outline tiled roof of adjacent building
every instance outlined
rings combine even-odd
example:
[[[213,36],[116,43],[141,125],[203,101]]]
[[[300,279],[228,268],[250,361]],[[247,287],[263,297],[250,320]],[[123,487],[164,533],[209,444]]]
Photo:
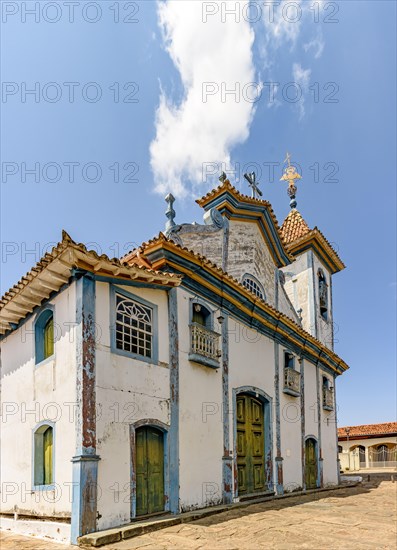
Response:
[[[386,423],[354,426],[350,426],[338,428],[338,438],[347,438],[347,434],[350,440],[355,438],[353,437],[372,436],[376,435],[380,436],[385,435],[397,434],[397,422],[388,422]]]
[[[292,209],[287,216],[284,221],[281,227],[280,231],[283,239],[286,244],[288,244],[306,235],[311,231],[309,227],[298,210]]]

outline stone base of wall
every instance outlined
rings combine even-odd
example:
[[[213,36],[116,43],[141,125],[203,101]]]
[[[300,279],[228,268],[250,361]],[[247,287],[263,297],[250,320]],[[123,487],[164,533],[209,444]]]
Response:
[[[71,524],[66,523],[36,520],[16,519],[5,517],[0,517],[0,529],[6,531],[11,531],[14,533],[27,536],[34,536],[39,538],[52,539],[56,541],[70,544],[71,530]]]

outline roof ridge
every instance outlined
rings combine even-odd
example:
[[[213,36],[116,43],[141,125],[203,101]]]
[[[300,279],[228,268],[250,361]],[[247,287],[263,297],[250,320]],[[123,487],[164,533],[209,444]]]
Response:
[[[143,252],[152,244],[163,242],[171,244],[176,248],[184,251],[203,262],[211,268],[214,268],[229,280],[236,284],[256,302],[261,302],[275,314],[280,318],[284,319],[293,324],[296,329],[304,333],[305,338],[310,341],[311,339],[322,348],[332,357],[336,358],[343,363],[345,362],[332,350],[325,347],[318,339],[313,336],[295,321],[288,316],[257,296],[257,295],[242,284],[241,282],[218,266],[206,257],[192,250],[182,246],[160,232],[159,236],[142,243],[141,247]]]
[[[282,237],[285,244],[289,244],[293,242],[299,238],[308,234],[311,230],[308,224],[305,220],[302,215],[296,208],[290,210],[290,211],[284,220],[281,226],[280,231]]]
[[[38,262],[27,272],[11,287],[6,291],[0,299],[0,311],[12,300],[14,296],[20,292],[46,268],[50,264],[54,261],[69,247],[93,256],[96,260],[103,260],[119,267],[133,268],[139,270],[152,274],[176,279],[179,277],[174,274],[166,272],[159,271],[139,265],[127,263],[115,257],[111,258],[105,254],[100,255],[94,250],[90,250],[82,243],[76,243],[66,231],[62,229],[62,240],[53,247],[50,252],[46,252]]]
[[[261,204],[267,206],[271,206],[270,202],[264,199],[259,199],[248,196],[239,191],[236,187],[232,185],[227,178],[224,182],[208,192],[207,194],[200,198],[194,201],[201,206],[211,198],[223,190],[228,190],[233,192],[241,198],[248,202],[251,202],[257,204]]]

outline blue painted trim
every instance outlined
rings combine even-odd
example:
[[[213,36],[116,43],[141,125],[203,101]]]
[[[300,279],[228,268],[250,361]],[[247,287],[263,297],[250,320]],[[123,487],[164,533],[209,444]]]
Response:
[[[300,397],[301,407],[301,456],[302,478],[302,487],[304,491],[306,487],[305,474],[305,374],[304,361],[302,356],[299,361],[300,365],[301,383],[301,393]]]
[[[157,305],[129,292],[124,290],[118,286],[110,284],[109,286],[110,298],[110,322],[111,344],[111,352],[115,354],[125,356],[134,359],[152,364],[158,364],[158,360],[159,354],[158,350],[159,346],[158,337],[159,330],[158,321],[158,307]],[[116,294],[123,296],[151,309],[153,314],[152,321],[153,319],[152,350],[152,357],[148,357],[137,354],[131,353],[127,351],[116,348]]]
[[[233,455],[230,446],[230,419],[229,410],[230,406],[229,383],[229,343],[228,316],[222,311],[224,318],[221,331],[222,335],[222,399],[223,433],[223,447],[222,470],[222,496],[224,504],[232,503],[233,497],[232,489],[233,485]]]
[[[209,313],[209,326],[205,326],[210,330],[214,331],[214,310],[213,306],[210,306],[207,301],[198,296],[194,296],[194,297],[189,298],[189,323],[190,325],[193,321],[193,303],[197,303],[204,307]]]
[[[333,290],[332,281],[332,277],[330,274],[329,279],[329,313],[330,321],[329,319],[331,330],[331,341],[329,344],[331,349],[334,350],[335,338],[334,330],[333,315]]]
[[[310,307],[310,325],[313,330],[313,336],[318,338],[317,315],[316,285],[316,279],[314,270],[314,266],[313,251],[309,249],[307,258],[308,260],[308,268],[311,270],[312,276],[308,278],[308,295]]]
[[[96,455],[80,455],[72,458],[72,506],[71,529],[71,543],[77,545],[79,536],[96,531],[97,498],[98,461],[101,459]],[[89,526],[87,519],[91,519]]]
[[[170,454],[169,459],[170,481],[170,512],[175,513],[179,513],[179,342],[178,319],[178,312],[177,289],[173,288],[168,292],[169,328],[169,358],[170,380],[170,419],[169,442]]]
[[[232,317],[257,330],[261,333],[292,349],[297,355],[301,355],[316,365],[318,358],[310,352],[320,353],[319,347],[291,328],[281,318],[276,318],[271,313],[267,313],[256,304],[254,300],[247,297],[235,289],[229,286],[227,280],[222,283],[223,292],[218,294],[191,278],[184,272],[181,286],[193,294],[199,295],[221,307]],[[162,248],[148,255],[150,260],[164,259],[182,267],[192,272],[197,272],[197,266],[188,259],[181,257],[173,252]],[[229,301],[228,296],[245,305],[275,327],[272,328],[262,323],[239,309]],[[219,287],[219,280],[210,273],[200,270],[200,274],[204,280],[216,288]],[[321,354],[333,365],[338,374],[344,373],[338,362],[325,351],[321,350]],[[296,344],[275,330],[278,325],[287,333],[291,334],[301,345]],[[323,369],[333,374],[332,369],[322,364]],[[179,273],[176,269],[168,268],[169,271]]]
[[[209,367],[213,369],[220,369],[220,362],[202,355],[193,353],[189,353],[188,356],[188,360]]]
[[[98,462],[101,458],[96,455],[96,371],[95,336],[96,284],[94,278],[89,273],[76,280],[76,380],[77,410],[76,427],[76,456],[72,458],[73,468],[73,481],[71,527],[71,544],[77,544],[77,537],[97,531],[97,490]]]
[[[275,402],[276,437],[276,458],[279,459],[275,469],[276,488],[278,496],[284,494],[283,485],[283,465],[282,461],[281,438],[280,409],[280,377],[279,354],[279,344],[274,341],[274,355],[275,373],[274,380]]]
[[[322,481],[323,474],[322,470],[323,468],[322,459],[323,461],[322,452],[321,427],[321,417],[322,413],[321,409],[322,395],[322,387],[320,395],[320,386],[319,367],[320,366],[316,365],[316,381],[317,403],[317,413],[318,435],[318,450],[319,468],[318,477],[319,479],[318,486],[321,487],[323,486],[323,479]]]
[[[336,458],[337,474],[338,486],[341,482],[340,465],[340,461],[338,451],[338,443],[339,445],[338,436],[338,432],[337,428],[338,424],[338,420],[337,413],[338,413],[336,396],[336,376],[334,376],[333,389],[334,387],[334,413],[335,421],[334,425],[335,429],[335,438],[336,446],[335,444],[336,454]]]
[[[156,419],[142,419],[130,425],[130,475],[131,482],[130,509],[131,519],[137,518],[136,511],[136,431],[142,427],[152,427],[157,429],[163,433],[164,463],[164,511],[170,511],[170,496],[171,488],[170,479],[169,456],[170,455],[169,430],[170,426]]]
[[[47,420],[43,420],[34,427],[32,431],[32,442],[31,465],[31,471],[32,491],[46,491],[55,489],[55,469],[56,465],[55,456],[55,423],[51,421]],[[37,458],[36,456],[35,435],[39,429],[44,426],[52,428],[53,434],[52,462],[53,483],[48,485],[35,485],[35,466]]]
[[[254,212],[257,216],[257,221],[262,227],[266,243],[272,251],[278,262],[278,266],[287,265],[291,263],[280,237],[279,233],[269,212],[267,207],[260,204],[250,204],[240,201],[226,189],[225,192],[216,197],[205,206],[206,211],[212,208],[216,208],[222,214],[226,214],[229,219],[239,218],[248,219],[252,221],[253,217],[242,213],[235,214],[231,212],[227,205],[220,206],[225,200],[236,209]],[[270,239],[268,234],[270,232]]]
[[[36,317],[33,323],[34,339],[34,362],[36,367],[41,366],[44,362],[55,359],[56,347],[56,339],[55,307],[51,302],[43,306],[38,306],[39,308],[36,313]],[[54,353],[50,356],[44,359],[44,332],[45,326],[52,315],[54,326]]]
[[[105,276],[93,274],[94,278],[97,282],[101,282],[110,283],[115,285],[132,286],[130,287],[143,288],[155,289],[164,290],[170,290],[170,286],[156,283],[149,283],[141,282],[133,280],[125,280],[115,277],[109,276]]]
[[[233,388],[233,428],[234,442],[233,447],[235,470],[236,473],[234,481],[234,498],[238,498],[237,456],[237,396],[242,393],[251,395],[262,401],[264,409],[264,427],[265,431],[264,444],[264,450],[265,464],[268,466],[265,472],[267,485],[269,491],[273,491],[274,486],[273,457],[273,445],[272,422],[272,398],[264,391],[259,388],[252,386],[241,386],[237,388]]]

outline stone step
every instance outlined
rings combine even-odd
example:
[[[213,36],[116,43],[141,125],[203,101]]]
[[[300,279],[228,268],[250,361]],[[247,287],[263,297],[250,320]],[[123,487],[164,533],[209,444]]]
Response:
[[[169,515],[159,516],[140,521],[136,521],[116,528],[100,531],[79,537],[78,542],[79,546],[83,548],[99,547],[104,545],[118,542],[122,540],[131,538],[183,523],[187,523],[227,511],[232,509],[245,508],[257,504],[269,501],[295,497],[320,492],[344,489],[358,485],[358,483],[355,482],[351,483],[345,483],[342,485],[289,493],[281,496],[276,496],[272,493],[268,496],[261,496],[260,498],[224,505],[220,505],[175,515]]]

